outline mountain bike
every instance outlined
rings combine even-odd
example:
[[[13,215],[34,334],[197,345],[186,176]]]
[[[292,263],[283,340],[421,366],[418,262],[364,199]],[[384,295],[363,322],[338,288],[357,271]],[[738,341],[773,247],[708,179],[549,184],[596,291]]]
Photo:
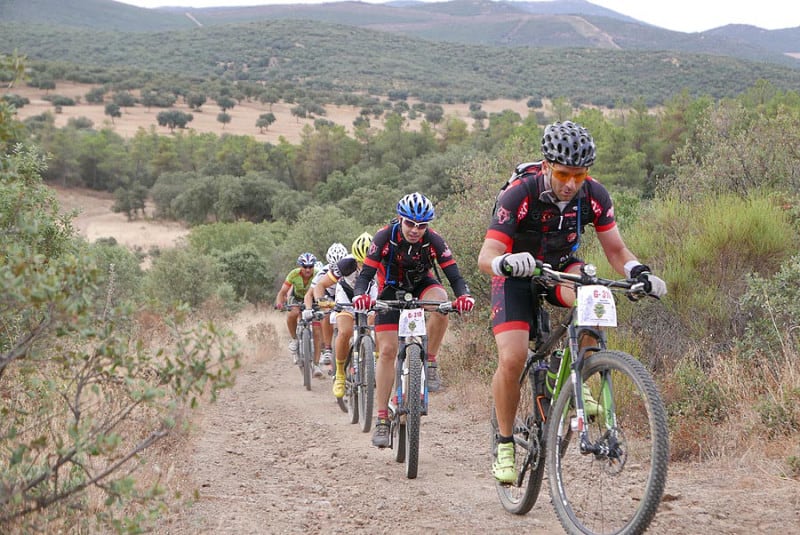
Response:
[[[453,312],[452,301],[442,302],[416,299],[413,294],[397,290],[397,300],[377,300],[373,309],[377,310],[400,309],[400,318],[398,328],[399,344],[396,362],[395,392],[389,403],[390,435],[390,446],[395,452],[395,461],[405,463],[406,478],[411,479],[417,478],[419,455],[419,439],[421,416],[429,414],[429,394],[425,370],[427,357],[427,334],[425,320],[425,310],[432,310],[444,313]]]
[[[666,412],[653,378],[644,366],[630,354],[608,348],[606,330],[616,326],[616,304],[613,292],[621,292],[634,301],[646,296],[645,283],[634,279],[614,280],[597,278],[595,266],[585,265],[580,274],[558,272],[543,264],[532,280],[537,301],[533,339],[520,380],[520,399],[513,426],[518,478],[511,486],[497,482],[496,487],[503,508],[514,514],[525,514],[533,507],[539,494],[546,464],[551,498],[557,516],[567,533],[593,534],[602,533],[626,534],[643,532],[652,520],[661,499],[666,482],[668,458],[668,434]],[[544,306],[545,287],[564,282],[575,284],[577,291],[576,303],[551,332],[549,315]],[[492,412],[492,455],[496,455],[499,432],[494,406]]]
[[[374,401],[375,379],[375,357],[374,328],[368,324],[368,313],[355,313],[355,321],[348,354],[345,364],[345,397],[336,399],[340,408],[349,415],[351,424],[360,423],[360,427],[363,432],[369,432],[371,428]],[[337,305],[336,310],[343,310],[345,306]],[[353,310],[348,304],[347,309]]]

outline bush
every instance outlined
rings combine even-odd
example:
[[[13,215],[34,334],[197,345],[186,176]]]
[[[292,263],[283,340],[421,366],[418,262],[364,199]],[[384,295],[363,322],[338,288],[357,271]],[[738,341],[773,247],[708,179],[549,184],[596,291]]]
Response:
[[[188,247],[180,247],[174,249],[166,250],[155,260],[145,279],[145,292],[149,298],[165,307],[171,307],[184,303],[193,308],[198,308],[202,304],[213,297],[219,295],[222,290],[221,286],[224,276],[219,262],[211,256],[200,253]]]

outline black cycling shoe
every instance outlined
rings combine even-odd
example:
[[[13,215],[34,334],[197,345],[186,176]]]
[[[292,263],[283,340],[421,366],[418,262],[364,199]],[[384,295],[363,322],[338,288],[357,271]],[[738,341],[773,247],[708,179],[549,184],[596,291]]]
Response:
[[[379,448],[387,448],[390,444],[390,420],[383,418],[377,418],[372,438],[372,444]]]

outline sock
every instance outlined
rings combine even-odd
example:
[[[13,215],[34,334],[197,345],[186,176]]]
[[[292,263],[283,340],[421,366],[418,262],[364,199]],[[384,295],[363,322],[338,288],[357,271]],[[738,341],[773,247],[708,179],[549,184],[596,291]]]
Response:
[[[436,365],[436,355],[432,354],[429,354],[427,357],[428,365]]]
[[[383,409],[385,410],[378,410],[377,413],[377,418],[380,419],[388,419],[388,409]]]
[[[514,440],[513,436],[506,437],[501,435],[499,435],[497,441],[497,442],[502,444],[505,443],[512,443],[515,441]]]
[[[337,359],[336,362],[336,374],[339,375],[343,376],[345,375],[345,371],[344,369],[346,361],[341,361]]]

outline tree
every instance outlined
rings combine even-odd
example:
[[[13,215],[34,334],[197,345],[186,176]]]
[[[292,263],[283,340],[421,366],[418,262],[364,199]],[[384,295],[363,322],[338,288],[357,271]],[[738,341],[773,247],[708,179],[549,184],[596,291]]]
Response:
[[[133,107],[136,103],[136,99],[130,92],[126,91],[120,91],[112,94],[112,101],[116,104],[121,107]]]
[[[206,102],[206,96],[202,93],[192,92],[187,95],[186,100],[187,104],[190,109],[195,109],[199,111],[201,106]]]
[[[106,90],[104,87],[100,86],[101,87],[95,87],[85,94],[85,99],[87,103],[99,104],[103,103]]]
[[[187,124],[193,120],[193,115],[190,113],[186,113],[179,110],[167,110],[169,111],[158,112],[157,119],[159,125],[168,127],[172,133],[176,127],[181,129],[185,128]]]
[[[225,126],[225,125],[231,122],[232,118],[231,115],[225,112],[220,112],[217,116],[217,121],[223,124],[223,130]]]
[[[114,118],[121,117],[122,113],[118,104],[112,102],[106,104],[104,114],[110,116],[112,121],[112,124],[114,124]]]
[[[230,109],[234,108],[237,102],[233,98],[226,96],[221,96],[216,99],[217,104],[223,112],[225,112]]]
[[[276,116],[271,112],[259,115],[255,126],[259,128],[260,133],[264,133],[265,130],[272,124],[276,121]]]

